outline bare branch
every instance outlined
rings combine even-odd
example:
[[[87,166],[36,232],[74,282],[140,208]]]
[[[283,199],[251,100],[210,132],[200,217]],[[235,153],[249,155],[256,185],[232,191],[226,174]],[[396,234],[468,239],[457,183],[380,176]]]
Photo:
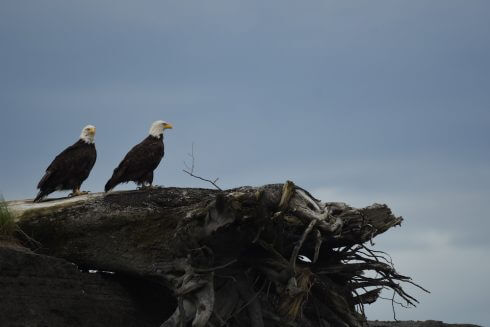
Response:
[[[194,271],[199,272],[212,272],[216,270],[225,268],[232,265],[233,264],[237,262],[237,259],[234,259],[229,262],[225,264],[219,266],[208,268],[194,268]]]
[[[192,143],[191,149],[191,153],[188,153],[188,155],[191,159],[191,162],[190,167],[184,160],[184,164],[186,168],[187,169],[183,169],[183,171],[192,177],[196,178],[209,183],[213,185],[218,190],[222,191],[222,189],[216,184],[219,179],[220,178],[215,178],[214,180],[208,179],[194,174],[195,163],[194,148],[194,143]]]
[[[291,265],[293,271],[295,272],[296,270],[296,266],[295,264],[300,250],[306,238],[316,224],[318,220],[312,220],[305,230],[301,238],[298,243],[294,248],[292,254],[290,258],[290,267]]]

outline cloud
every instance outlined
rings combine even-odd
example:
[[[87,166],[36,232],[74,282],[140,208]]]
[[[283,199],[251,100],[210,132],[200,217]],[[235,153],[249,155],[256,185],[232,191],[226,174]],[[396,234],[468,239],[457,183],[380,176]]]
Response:
[[[445,236],[437,235],[432,235],[429,247],[422,250],[409,248],[387,251],[391,254],[398,272],[412,277],[414,281],[431,291],[431,294],[426,294],[409,285],[405,286],[409,293],[419,299],[420,303],[416,308],[407,309],[397,308],[397,318],[401,320],[425,320],[430,319],[443,320],[448,323],[474,323],[483,325],[490,320],[490,315],[487,310],[483,310],[486,304],[490,287],[486,277],[490,274],[490,264],[487,259],[488,255],[488,249],[480,248],[457,247],[449,245]],[[393,316],[390,302],[383,301],[367,307],[366,311],[370,319],[391,320]],[[387,244],[379,242],[378,246],[386,248]],[[384,296],[390,298],[392,294],[385,293]]]
[[[490,248],[490,242],[485,231],[490,228],[490,221],[488,217],[486,206],[486,199],[490,196],[490,192],[474,190],[467,186],[457,189],[445,188],[442,183],[429,189],[416,190],[401,190],[394,185],[387,185],[385,191],[378,190],[371,193],[368,188],[358,189],[340,186],[314,189],[312,194],[326,201],[343,201],[357,207],[363,207],[376,202],[388,204],[395,215],[400,215],[404,217],[404,222],[402,223],[403,235],[395,236],[402,239],[400,243],[405,244],[405,233],[412,240],[432,239],[431,235],[436,239],[443,239],[452,245],[463,246],[478,246],[483,245]],[[416,242],[421,245],[424,242]]]

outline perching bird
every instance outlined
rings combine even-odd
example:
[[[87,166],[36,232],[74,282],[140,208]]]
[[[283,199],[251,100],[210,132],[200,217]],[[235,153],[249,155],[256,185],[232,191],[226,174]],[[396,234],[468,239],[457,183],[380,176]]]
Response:
[[[96,161],[97,154],[94,142],[95,131],[95,127],[91,125],[86,125],[82,131],[79,140],[59,154],[52,162],[46,170],[45,174],[39,182],[37,187],[39,191],[33,202],[38,202],[52,192],[62,190],[72,190],[71,196],[85,194],[88,192],[81,192],[80,189],[82,183],[89,175]]]
[[[121,183],[125,183],[132,181],[138,185],[147,186],[148,183],[150,187],[153,181],[153,171],[156,169],[164,155],[163,133],[165,129],[171,129],[173,126],[169,123],[160,120],[153,122],[150,128],[149,136],[140,143],[134,146],[126,155],[114,171],[112,176],[105,185],[106,192],[112,189],[117,185]]]

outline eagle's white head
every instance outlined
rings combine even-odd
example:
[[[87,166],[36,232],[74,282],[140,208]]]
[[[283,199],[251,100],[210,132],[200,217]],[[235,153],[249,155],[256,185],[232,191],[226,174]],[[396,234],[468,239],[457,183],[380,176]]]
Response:
[[[158,138],[160,138],[161,134],[163,137],[163,133],[165,129],[171,129],[173,128],[172,124],[169,123],[161,120],[156,120],[158,121],[153,122],[150,128],[149,133],[152,136]]]
[[[95,126],[91,125],[86,125],[82,130],[80,137],[85,143],[92,144],[94,143],[94,138],[96,130]]]

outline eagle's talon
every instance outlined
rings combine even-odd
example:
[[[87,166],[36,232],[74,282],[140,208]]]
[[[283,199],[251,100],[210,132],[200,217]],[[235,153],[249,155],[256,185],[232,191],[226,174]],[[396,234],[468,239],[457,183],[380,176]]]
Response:
[[[75,191],[71,193],[67,196],[69,197],[73,197],[83,195],[85,195],[89,193],[89,191]]]

